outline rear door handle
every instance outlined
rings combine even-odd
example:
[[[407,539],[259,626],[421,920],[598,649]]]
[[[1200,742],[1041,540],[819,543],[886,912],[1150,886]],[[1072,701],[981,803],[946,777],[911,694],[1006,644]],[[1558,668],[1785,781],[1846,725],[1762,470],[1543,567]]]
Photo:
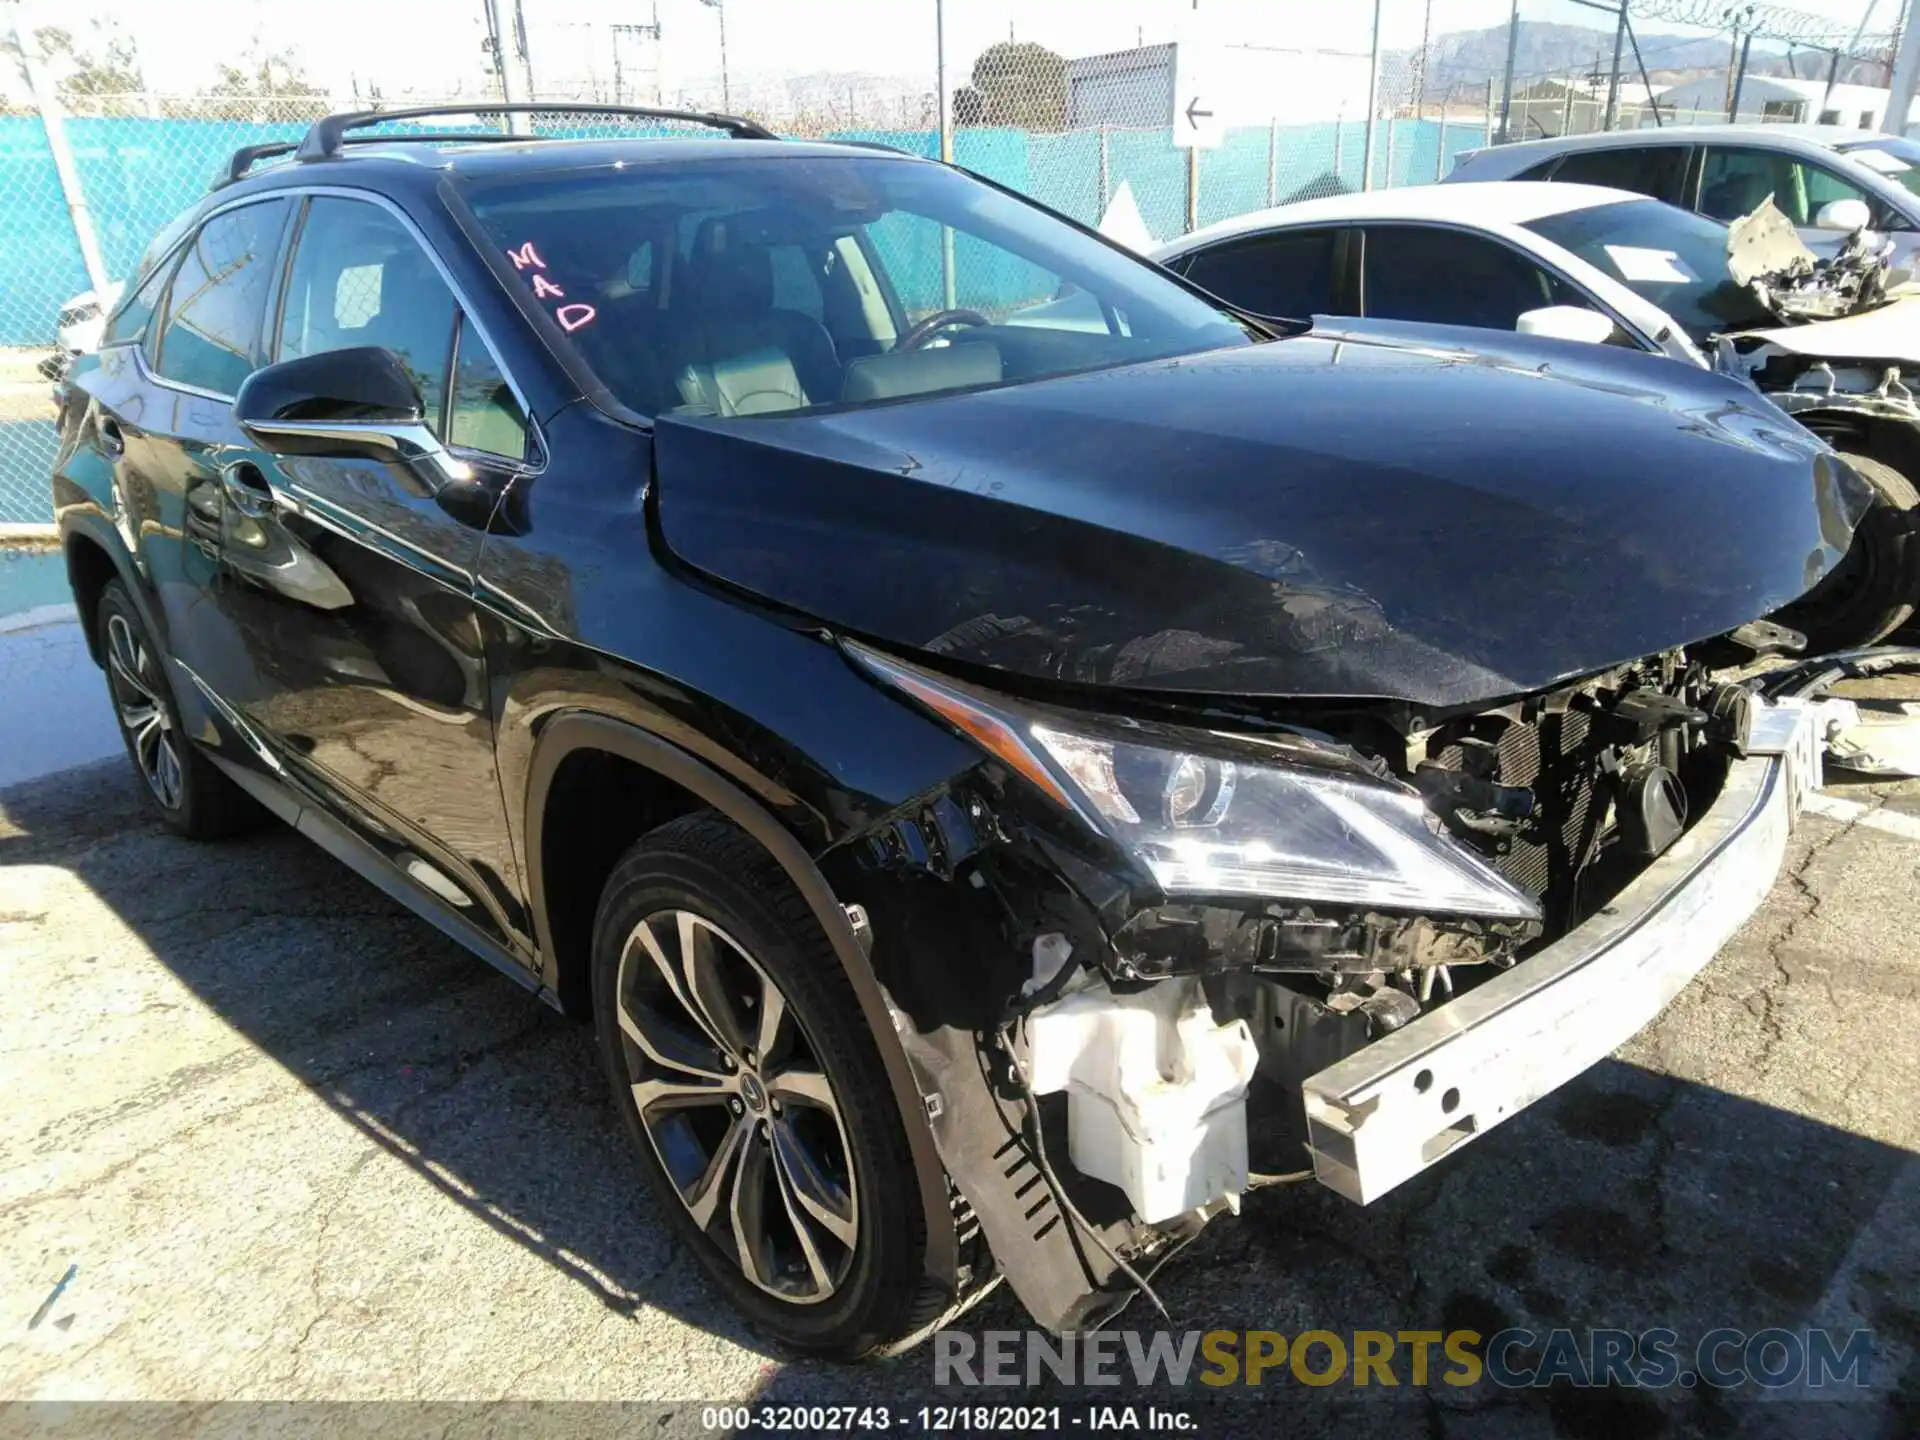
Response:
[[[262,518],[276,508],[276,497],[264,475],[256,465],[249,461],[241,460],[228,465],[221,472],[222,487],[228,499],[242,515],[256,519]]]
[[[125,438],[119,422],[111,416],[102,416],[98,422],[97,429],[103,450],[110,458],[118,459],[125,455]]]

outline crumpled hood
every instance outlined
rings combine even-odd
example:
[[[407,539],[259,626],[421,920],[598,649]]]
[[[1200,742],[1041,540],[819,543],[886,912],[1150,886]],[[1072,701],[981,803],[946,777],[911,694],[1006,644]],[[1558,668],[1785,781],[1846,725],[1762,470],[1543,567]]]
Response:
[[[1729,630],[1798,598],[1839,558],[1866,497],[1861,482],[1810,436],[1746,387],[1718,376],[1590,347],[1541,342],[1537,364],[1440,347],[1307,337],[1116,369],[840,412],[738,419],[661,416],[655,432],[656,517],[664,543],[688,565],[750,593],[881,644],[1044,679],[1177,692],[1312,697],[1395,697],[1433,708],[1484,704]]]
[[[1732,332],[1727,338],[1734,341],[1754,340],[1767,342],[1787,352],[1820,360],[1920,365],[1920,296],[1908,294],[1876,307],[1839,318],[1780,327]]]

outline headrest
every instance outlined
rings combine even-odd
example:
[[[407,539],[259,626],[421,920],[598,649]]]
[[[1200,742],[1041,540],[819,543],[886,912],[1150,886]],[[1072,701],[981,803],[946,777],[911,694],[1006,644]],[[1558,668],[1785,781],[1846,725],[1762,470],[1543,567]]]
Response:
[[[762,313],[773,308],[774,285],[770,254],[764,248],[741,244],[733,239],[724,220],[710,219],[700,225],[678,304],[716,314]]]

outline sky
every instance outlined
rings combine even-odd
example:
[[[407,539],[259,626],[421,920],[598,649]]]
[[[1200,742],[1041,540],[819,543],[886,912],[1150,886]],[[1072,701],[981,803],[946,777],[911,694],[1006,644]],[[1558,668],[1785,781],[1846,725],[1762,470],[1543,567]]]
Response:
[[[85,42],[98,26],[134,41],[151,89],[187,93],[212,81],[217,63],[239,61],[250,51],[291,51],[309,77],[345,99],[374,85],[389,98],[476,92],[488,83],[481,0],[0,0],[0,26],[15,12],[23,25],[62,24]],[[1037,42],[1070,57],[1201,34],[1223,42],[1364,53],[1369,45],[1374,7],[1366,0],[944,0],[949,71],[960,78],[985,46],[1009,37]],[[728,72],[745,89],[757,78],[817,72],[853,72],[921,80],[930,89],[935,68],[935,0],[724,0]],[[663,95],[708,89],[720,73],[719,13],[698,0],[522,0],[537,87],[578,86],[594,78],[608,82],[617,56],[629,81],[647,82],[657,68]],[[1512,0],[1382,0],[1382,46],[1414,47],[1429,22],[1434,33],[1504,24]],[[1522,18],[1606,28],[1610,17],[1569,0],[1521,0]],[[1869,0],[1793,0],[1793,7],[1853,27]],[[663,37],[657,45],[612,27],[651,23],[657,14]],[[1874,29],[1886,29],[1905,0],[1876,0]],[[1701,33],[1649,18],[1635,20],[1643,32]]]

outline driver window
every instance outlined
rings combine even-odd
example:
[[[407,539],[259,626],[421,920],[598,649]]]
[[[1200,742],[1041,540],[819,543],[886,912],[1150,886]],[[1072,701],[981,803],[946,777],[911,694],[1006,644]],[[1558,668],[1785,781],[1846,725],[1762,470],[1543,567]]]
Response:
[[[281,318],[278,358],[284,359],[361,346],[385,347],[398,357],[420,391],[426,423],[441,434],[457,304],[444,278],[404,224],[383,206],[323,195],[312,199],[298,237]]]

